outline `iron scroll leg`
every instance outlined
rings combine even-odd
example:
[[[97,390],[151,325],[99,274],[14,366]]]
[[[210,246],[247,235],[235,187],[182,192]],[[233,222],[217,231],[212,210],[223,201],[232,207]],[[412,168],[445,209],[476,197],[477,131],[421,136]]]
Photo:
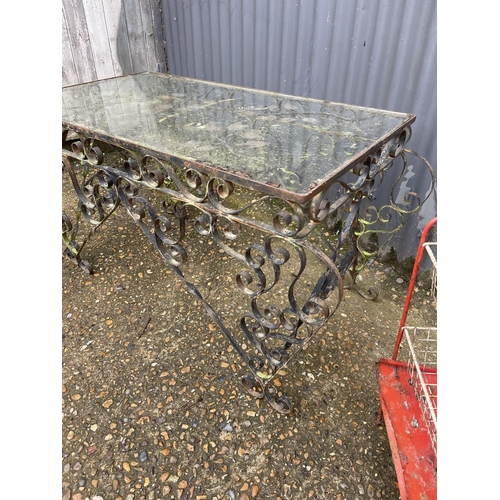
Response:
[[[99,177],[99,172],[90,175],[86,167],[82,167],[83,172],[81,181],[79,182],[77,174],[73,165],[69,158],[63,156],[63,169],[69,176],[78,199],[76,208],[74,210],[74,220],[63,210],[62,212],[62,240],[64,247],[63,254],[80,267],[88,274],[93,274],[93,265],[82,258],[83,249],[98,230],[118,208],[120,201],[109,187],[104,192],[98,187],[101,181],[109,185],[109,180],[103,181]],[[91,226],[86,235],[79,241],[81,230],[81,222],[86,222]]]
[[[242,377],[243,386],[251,396],[265,400],[280,413],[287,414],[292,410],[291,400],[273,384],[280,371],[302,352],[313,337],[326,324],[343,299],[343,275],[350,272],[357,290],[363,295],[356,283],[361,236],[369,235],[367,218],[358,220],[359,203],[366,195],[343,183],[338,212],[341,219],[347,212],[336,247],[330,257],[313,242],[314,228],[320,229],[329,210],[323,203],[323,192],[305,206],[264,195],[240,208],[234,208],[235,196],[226,204],[234,189],[233,184],[184,167],[127,151],[122,165],[112,167],[104,165],[101,151],[89,139],[72,144],[72,152],[65,152],[63,161],[79,200],[77,213],[81,219],[92,225],[89,235],[79,247],[76,243],[76,226],[63,215],[66,226],[63,232],[68,255],[85,268],[87,264],[81,258],[81,250],[88,240],[119,206],[123,207],[193,296],[198,300],[235,350],[248,373]],[[186,232],[188,220],[199,236],[211,238],[223,251],[244,267],[235,277],[234,282],[249,308],[230,329],[221,315],[181,269],[188,261]],[[268,200],[279,202],[285,207],[271,215],[272,224],[259,222],[246,214]],[[72,162],[81,161],[82,182],[77,182]],[[161,209],[155,209],[156,194],[163,200]],[[351,200],[350,211],[340,209]],[[312,265],[311,261],[319,262],[319,267]],[[375,218],[383,219],[378,211]],[[373,298],[373,291],[365,298]]]
[[[242,367],[249,371],[241,379],[244,389],[253,397],[266,400],[272,408],[283,414],[291,413],[293,406],[291,399],[273,384],[280,371],[302,352],[313,336],[328,320],[340,303],[342,296],[342,278],[352,260],[340,262],[340,268],[321,250],[305,239],[284,236],[275,232],[261,233],[258,242],[245,241],[238,250],[223,243],[224,225],[230,218],[216,210],[209,211],[201,204],[193,202],[180,194],[167,203],[165,196],[161,211],[156,209],[146,193],[153,193],[154,189],[123,171],[103,165],[86,165],[83,169],[83,180],[76,183],[76,172],[69,159],[66,159],[67,172],[71,177],[78,200],[79,218],[91,225],[88,237],[80,244],[76,243],[77,227],[64,214],[65,228],[63,232],[68,256],[86,271],[91,273],[91,266],[80,257],[87,241],[119,206],[123,206],[142,232],[189,291],[203,306],[212,322],[216,324],[239,356]],[[188,253],[185,244],[189,210],[197,212],[198,218],[190,221],[199,235],[211,237],[227,254],[245,268],[235,275],[234,284],[250,306],[231,329],[227,326],[216,309],[181,269],[188,260]],[[307,258],[319,261],[319,279],[307,264]],[[307,291],[303,281],[317,284]],[[171,234],[174,226],[179,233]]]
[[[249,308],[239,319],[239,324],[229,328],[215,308],[192,281],[188,280],[181,268],[188,261],[188,252],[184,244],[184,232],[174,241],[165,242],[165,237],[154,222],[159,220],[160,216],[146,198],[137,194],[130,195],[132,189],[117,188],[122,203],[141,230],[192,295],[201,303],[213,323],[215,323],[239,356],[243,367],[250,371],[240,379],[244,388],[251,397],[265,400],[273,409],[283,414],[289,414],[294,406],[291,399],[273,384],[280,371],[302,352],[313,336],[321,329],[338,307],[342,299],[342,279],[357,251],[349,252],[339,264],[340,269],[318,248],[306,241],[299,241],[276,234],[265,235],[261,243],[246,243],[244,251],[238,252],[226,246],[220,239],[221,216],[195,208],[202,213],[198,219],[209,220],[209,230],[200,234],[211,236],[225,252],[247,267],[237,274],[234,281],[249,303]],[[320,276],[306,299],[298,293],[299,283],[307,273],[307,254],[313,254],[327,269]],[[187,208],[194,208],[191,204],[177,204],[171,211],[178,220],[177,227],[186,228]],[[284,268],[290,264],[294,253],[294,272],[288,274],[288,282],[283,275]],[[285,297],[284,303],[274,302],[280,294],[278,288],[282,289],[281,297]],[[327,301],[334,295],[333,305]],[[153,231],[151,226],[155,226],[157,230]]]

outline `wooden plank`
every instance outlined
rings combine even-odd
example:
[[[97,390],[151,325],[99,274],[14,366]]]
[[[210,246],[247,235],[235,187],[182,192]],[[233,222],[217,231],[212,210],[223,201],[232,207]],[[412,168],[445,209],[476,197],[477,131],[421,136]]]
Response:
[[[68,32],[71,51],[78,76],[78,83],[93,81],[97,79],[93,53],[90,44],[90,40],[85,13],[82,4],[80,0],[63,0],[63,14],[66,24]]]
[[[75,61],[71,46],[70,37],[66,20],[63,11],[62,14],[62,87],[79,83],[79,79]]]
[[[118,20],[121,0],[115,0],[104,2],[109,5],[108,9],[111,13],[109,19],[104,7],[102,0],[81,0],[87,19],[91,45],[94,56],[95,63],[98,79],[102,79],[121,75],[122,73],[117,57],[116,50],[113,51],[112,44],[110,39],[114,28],[115,34],[115,40],[118,27]]]
[[[134,1],[123,1],[123,14],[124,22],[128,39],[128,43],[130,51],[131,67],[129,73],[143,72],[149,69],[148,60],[148,53],[146,48],[145,35],[145,31],[142,18],[143,14],[140,2]]]
[[[133,73],[133,67],[130,46],[130,42],[127,29],[124,6],[124,2],[129,0],[115,0],[111,2],[107,0],[104,3],[106,14],[108,29],[108,34],[111,48],[115,51],[116,57],[120,68],[121,74],[129,74]]]
[[[158,0],[141,0],[141,7],[144,13],[143,18],[143,24],[146,36],[146,48],[148,56],[148,70],[153,71],[168,72],[166,57],[166,42],[164,38],[160,8]]]
[[[156,0],[142,0],[138,1],[120,0],[63,0],[62,52],[63,56],[63,86],[144,71],[166,71],[166,63],[162,23],[159,4]]]

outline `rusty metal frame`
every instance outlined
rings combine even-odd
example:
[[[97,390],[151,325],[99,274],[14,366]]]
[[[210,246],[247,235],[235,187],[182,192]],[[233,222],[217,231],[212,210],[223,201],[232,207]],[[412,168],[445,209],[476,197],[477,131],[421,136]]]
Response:
[[[408,113],[400,113],[390,112],[404,118],[399,126],[379,137],[373,145],[357,154],[352,155],[350,159],[336,169],[330,171],[326,177],[311,184],[306,192],[299,193],[293,192],[270,182],[262,182],[257,179],[253,179],[244,173],[229,169],[222,166],[199,162],[192,159],[169,154],[164,151],[145,147],[140,144],[133,144],[134,149],[140,154],[149,155],[164,161],[180,165],[186,168],[194,168],[198,171],[266,194],[302,204],[306,203],[316,196],[324,192],[336,181],[356,166],[362,165],[368,162],[380,165],[384,165],[384,158],[380,161],[381,156],[397,157],[401,152],[404,145],[411,138],[411,125],[416,119],[416,115]],[[62,119],[63,130],[70,129],[86,137],[91,136],[98,140],[124,148],[129,148],[133,145],[128,141],[109,135],[104,132],[93,130],[79,124]],[[282,99],[287,98],[295,99],[298,97],[259,89],[251,89],[252,93],[264,95]],[[176,78],[176,76],[159,73],[143,72],[135,75],[143,75],[154,74],[155,78],[163,79]],[[375,111],[381,113],[389,113],[384,111],[366,107],[356,106],[358,112],[369,111]],[[250,90],[236,85],[224,84],[224,89],[245,90]],[[309,103],[319,102],[315,98],[301,97],[300,102]],[[179,77],[186,81],[205,83],[205,81],[193,78]],[[108,80],[118,80],[125,77],[113,77]],[[372,166],[370,175],[373,176],[375,166]],[[79,87],[81,83],[64,88]]]
[[[238,355],[244,368],[249,371],[241,378],[245,390],[255,398],[264,398],[280,413],[287,414],[292,410],[292,401],[272,383],[279,372],[304,349],[313,336],[325,325],[343,299],[343,277],[349,272],[354,288],[365,298],[372,300],[379,295],[375,288],[361,290],[356,279],[360,271],[379,250],[372,240],[373,235],[395,233],[415,214],[431,193],[435,183],[434,172],[425,158],[403,147],[411,136],[410,124],[415,120],[415,115],[400,115],[401,124],[328,173],[325,178],[312,182],[305,191],[295,192],[273,183],[260,181],[245,173],[156,150],[64,119],[62,159],[64,173],[69,176],[77,199],[77,207],[73,214],[63,213],[63,236],[64,254],[88,273],[92,273],[92,264],[84,259],[84,250],[92,237],[120,207],[125,209],[158,252],[223,333]],[[249,309],[241,315],[237,329],[228,329],[215,308],[183,272],[184,263],[196,256],[196,249],[187,249],[186,233],[192,230],[200,237],[212,239],[226,254],[240,262],[244,269],[235,276],[234,284],[247,299]],[[407,192],[402,202],[397,203],[395,194],[408,169],[407,154],[414,154],[421,160],[420,165],[429,176],[431,188],[422,200],[416,192]],[[386,203],[377,209],[372,203],[388,171],[398,163],[400,170]],[[306,291],[297,292],[311,268],[308,264],[313,258],[321,268]],[[284,287],[284,303],[268,303],[278,287]],[[251,90],[278,98],[282,94]],[[250,232],[255,240],[248,242],[242,235]],[[293,260],[295,268],[292,272],[287,268]],[[160,208],[152,202],[160,197]]]
[[[378,295],[374,289],[365,292],[356,285],[356,275],[372,254],[363,247],[363,236],[372,230],[369,222],[360,211],[363,201],[369,200],[381,183],[381,179],[396,159],[388,153],[390,146],[375,161],[371,158],[349,170],[357,180],[348,182],[341,177],[335,182],[344,194],[333,201],[328,198],[328,189],[319,192],[306,203],[283,199],[278,191],[253,197],[251,203],[238,207],[227,203],[232,197],[235,186],[232,181],[197,170],[197,165],[176,161],[170,162],[142,151],[124,147],[119,141],[110,141],[105,145],[121,159],[116,165],[105,164],[109,155],[102,153],[103,138],[83,135],[74,127],[79,139],[63,147],[63,167],[69,176],[78,199],[78,207],[73,218],[63,213],[63,239],[66,255],[88,273],[93,271],[91,265],[82,258],[82,251],[91,237],[120,206],[124,207],[156,249],[197,300],[201,302],[211,319],[224,334],[249,372],[242,377],[243,387],[255,398],[265,398],[274,409],[285,414],[292,410],[292,401],[272,384],[279,371],[301,352],[316,332],[322,328],[338,307],[343,297],[343,276],[349,271],[356,289],[366,298],[373,299]],[[184,276],[181,267],[188,258],[188,252],[183,243],[189,211],[200,214],[192,222],[199,235],[211,237],[227,254],[245,264],[248,270],[238,274],[234,280],[249,302],[249,311],[240,317],[240,331],[255,349],[256,354],[249,355],[233,333],[224,324],[215,309],[202,295],[196,286]],[[289,307],[279,308],[275,305],[261,309],[257,302],[280,281],[282,267],[291,257],[290,252],[282,247],[275,248],[278,242],[286,243],[293,248],[301,267],[287,290]],[[295,297],[294,287],[307,265],[306,252],[322,263],[324,269],[309,297]],[[244,252],[235,251],[227,241],[237,238],[243,227],[249,227],[263,234],[263,244],[250,244]],[[279,199],[284,207],[266,220],[258,220],[246,215],[254,206]],[[322,235],[327,220],[336,219],[339,228],[334,238],[327,241],[328,250],[321,249],[307,238],[312,234]],[[148,192],[154,192],[164,197],[167,210],[161,213],[147,200]],[[419,199],[410,209],[394,208],[402,217],[414,214],[422,203]],[[272,265],[272,277],[265,276],[262,267],[266,261]],[[90,227],[83,240],[77,242],[84,222]],[[398,151],[406,168],[406,150]],[[178,235],[169,234],[174,224],[178,229]],[[66,128],[63,132],[63,141],[68,137]],[[271,349],[267,346],[272,340],[275,346]]]

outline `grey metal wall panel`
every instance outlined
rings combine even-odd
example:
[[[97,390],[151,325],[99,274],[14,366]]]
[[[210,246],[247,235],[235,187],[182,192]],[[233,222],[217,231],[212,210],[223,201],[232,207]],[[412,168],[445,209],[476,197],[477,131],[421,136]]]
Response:
[[[161,0],[170,73],[197,78],[371,107],[414,113],[417,117],[409,147],[427,158],[437,171],[436,52],[436,0]],[[429,219],[436,215],[436,198],[435,194],[426,203],[418,215],[391,242],[401,259],[415,254],[418,233]],[[411,188],[425,191],[429,179],[411,178],[411,173],[403,184],[406,190]],[[390,187],[392,179],[388,178],[386,184]]]

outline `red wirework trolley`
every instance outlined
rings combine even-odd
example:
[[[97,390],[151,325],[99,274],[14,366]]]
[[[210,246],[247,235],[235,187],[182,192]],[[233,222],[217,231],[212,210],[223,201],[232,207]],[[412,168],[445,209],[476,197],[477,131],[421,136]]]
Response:
[[[426,254],[430,259],[433,267],[432,292],[437,313],[437,241],[431,241],[431,228],[438,223],[435,217],[425,226],[419,244],[392,358],[388,359],[383,358],[375,365],[381,403],[380,424],[383,417],[389,439],[402,500],[435,500],[437,496],[437,330],[436,313],[428,322],[431,326],[424,325],[412,326],[407,325],[407,318],[420,264]]]

